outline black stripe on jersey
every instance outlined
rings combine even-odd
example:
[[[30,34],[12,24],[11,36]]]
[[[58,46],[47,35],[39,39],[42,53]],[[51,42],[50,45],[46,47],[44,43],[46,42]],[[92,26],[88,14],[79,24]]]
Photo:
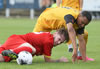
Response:
[[[70,23],[74,24],[75,20],[76,21],[74,17],[70,14],[66,15],[65,14],[64,18],[66,22],[66,24]]]
[[[82,35],[80,34],[84,34],[84,31],[85,27],[81,28],[79,28],[76,32],[76,33]]]

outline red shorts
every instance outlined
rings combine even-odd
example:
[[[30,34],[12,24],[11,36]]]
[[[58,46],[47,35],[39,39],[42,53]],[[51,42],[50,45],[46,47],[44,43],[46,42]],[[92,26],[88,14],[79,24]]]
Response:
[[[7,50],[9,49],[13,49],[18,47],[22,44],[27,42],[20,37],[16,35],[11,35],[13,36],[10,36],[2,46],[3,47]]]
[[[7,40],[0,48],[0,53],[1,55],[2,51],[12,49],[13,49],[18,47],[22,44],[27,42],[23,40],[23,39],[16,35],[11,35],[13,36],[10,36]],[[6,56],[5,56],[4,55],[5,62],[8,62],[12,60],[8,57]]]

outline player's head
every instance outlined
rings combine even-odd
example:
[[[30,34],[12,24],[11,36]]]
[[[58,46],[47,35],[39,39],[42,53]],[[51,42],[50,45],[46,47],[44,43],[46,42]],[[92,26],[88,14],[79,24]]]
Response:
[[[92,19],[92,18],[91,14],[87,11],[82,11],[79,15],[77,19],[77,23],[79,27],[80,28],[81,28],[89,24],[89,23]]]
[[[67,30],[64,28],[62,28],[58,30],[53,34],[54,40],[54,46],[58,45],[62,43],[66,40],[68,43],[69,39],[69,36]]]

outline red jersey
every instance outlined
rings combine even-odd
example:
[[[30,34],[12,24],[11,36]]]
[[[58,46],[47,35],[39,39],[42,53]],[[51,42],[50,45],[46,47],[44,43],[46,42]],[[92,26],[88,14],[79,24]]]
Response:
[[[42,55],[43,54],[47,56],[51,56],[51,51],[53,47],[54,40],[53,35],[48,32],[43,33],[35,32],[33,33],[29,33],[22,35],[13,35],[8,38],[8,40],[1,46],[4,47],[7,51],[8,49],[12,49],[16,48],[21,44],[26,42],[32,45],[36,50],[35,56],[36,55]]]
[[[53,48],[53,44],[54,40],[53,42],[54,38],[53,40],[53,35],[48,32],[43,33],[35,32],[34,33],[30,33],[23,35],[19,35],[22,39],[29,43],[34,47],[36,48],[36,52],[35,55],[42,55],[43,54],[47,56],[51,56],[51,49]]]

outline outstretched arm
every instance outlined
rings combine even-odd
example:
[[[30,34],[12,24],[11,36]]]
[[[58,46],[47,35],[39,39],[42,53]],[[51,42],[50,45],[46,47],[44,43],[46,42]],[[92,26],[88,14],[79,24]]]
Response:
[[[48,57],[44,56],[45,62],[68,62],[68,59],[64,57],[59,58],[61,59],[55,60],[54,60]]]
[[[82,53],[82,58],[85,63],[86,59],[86,43],[83,37],[83,35],[78,35],[79,43],[80,49],[81,55]]]
[[[76,39],[76,33],[73,27],[72,23],[68,23],[67,26],[68,31],[71,42],[72,40],[73,48],[73,53],[72,58],[72,62],[75,62],[77,58],[77,52]]]
[[[72,62],[75,62],[77,58],[77,52],[76,39],[76,34],[75,30],[73,26],[75,19],[72,15],[68,14],[70,15],[66,15],[64,18],[66,22],[68,32],[71,42],[72,40],[73,49]]]

